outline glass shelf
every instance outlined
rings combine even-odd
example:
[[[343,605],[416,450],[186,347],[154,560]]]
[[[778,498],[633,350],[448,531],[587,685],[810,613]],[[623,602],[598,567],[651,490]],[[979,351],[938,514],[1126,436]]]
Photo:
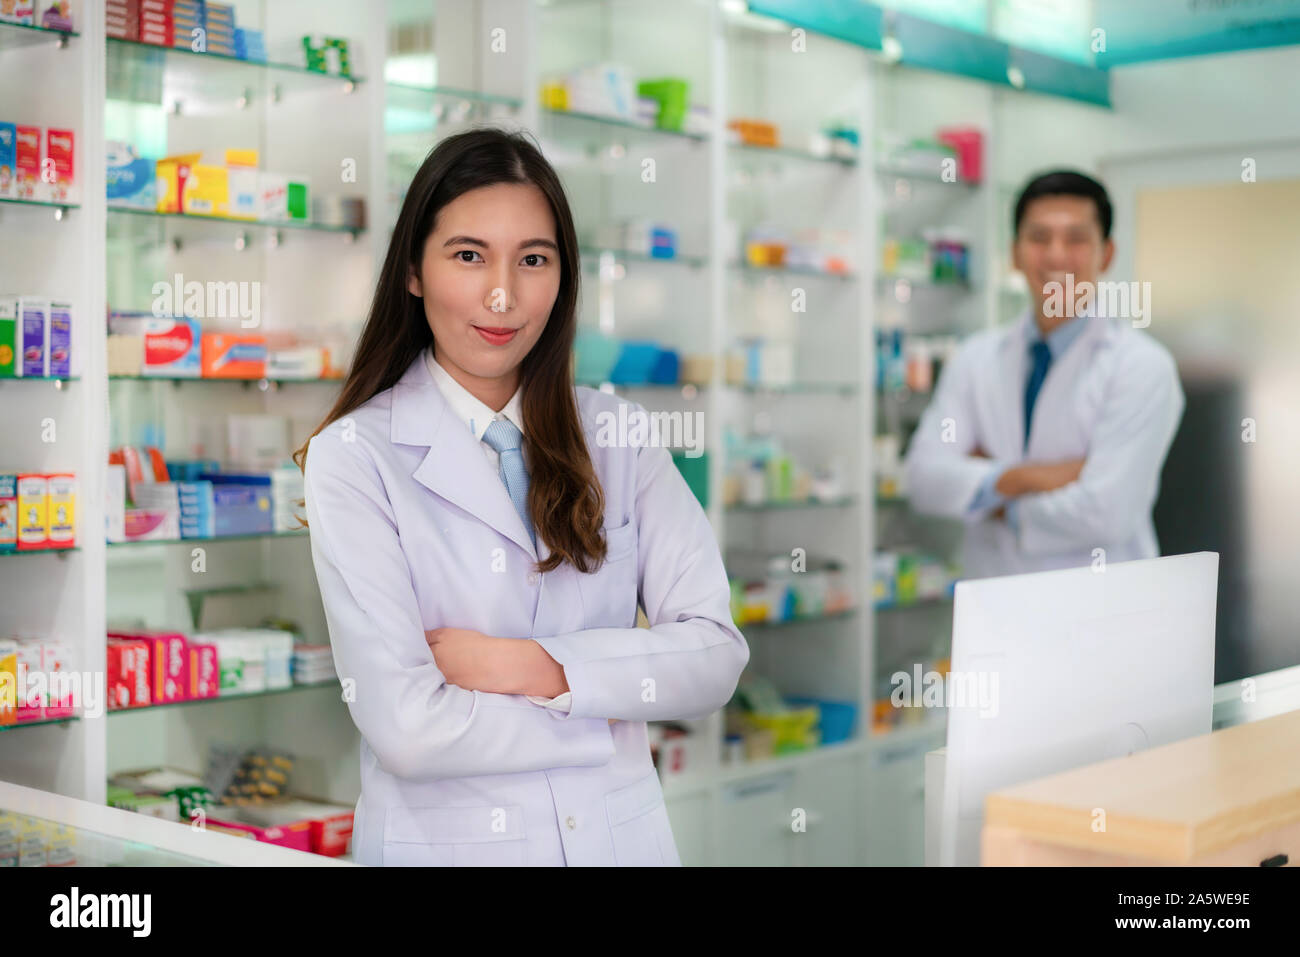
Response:
[[[107,98],[159,105],[193,114],[242,109],[259,97],[275,102],[283,96],[334,89],[349,94],[364,80],[360,77],[321,73],[296,64],[257,61],[216,53],[197,53],[185,47],[166,47],[113,37],[107,37]]]
[[[331,687],[338,689],[340,685],[337,679],[307,684],[294,684],[287,687],[235,694],[223,694],[213,697],[188,699],[129,708],[107,710],[106,715],[133,714],[190,706],[210,704],[235,700],[244,700],[274,696],[289,693]]]
[[[349,234],[350,238],[365,231],[365,227],[327,224],[308,221],[279,221],[244,219],[222,216],[211,216],[188,213],[164,213],[154,210],[110,205],[106,207],[110,214],[128,215],[149,219],[187,223],[223,224],[240,228],[253,228],[279,230],[283,229],[313,231],[328,233]]]
[[[584,260],[584,267],[591,269],[598,268],[600,257],[605,254],[611,254],[617,263],[640,263],[674,265],[682,265],[698,268],[708,265],[708,257],[677,255],[670,257],[658,257],[639,252],[628,251],[583,244],[578,248]]]
[[[726,506],[727,511],[736,512],[759,512],[789,510],[809,508],[839,508],[850,507],[856,504],[856,498],[850,496],[836,499],[825,500],[811,499],[799,501],[777,501],[754,504],[738,503]]]
[[[856,615],[856,608],[825,615],[799,617],[778,621],[772,621],[752,622],[745,624],[736,623],[736,627],[742,630],[759,628],[763,629],[846,620],[852,618]]]
[[[54,554],[61,556],[80,551],[80,546],[74,546],[70,547],[18,550],[8,550],[0,551],[0,557],[31,556]]]
[[[38,209],[55,210],[56,219],[62,219],[64,212],[80,208],[80,204],[75,202],[66,202],[12,198],[0,198],[0,207],[6,206],[23,207]]]
[[[803,267],[771,266],[757,266],[744,262],[728,264],[730,268],[748,276],[770,275],[775,276],[808,276],[843,281],[857,280],[857,274],[853,272],[831,272]]]
[[[629,120],[617,117],[571,111],[543,108],[538,112],[542,121],[555,120],[562,122],[572,121],[575,125],[580,124],[595,128],[603,127],[608,130],[618,130],[643,134],[650,136],[702,142],[709,137],[705,134],[663,129],[656,126],[643,125]]]
[[[449,87],[424,87],[386,81],[385,86],[390,98],[406,98],[419,101],[434,101],[440,99],[451,99],[466,100],[475,103],[493,104],[518,109],[522,107],[522,100],[514,97]]]
[[[19,48],[44,43],[66,45],[68,38],[74,38],[80,35],[76,30],[66,31],[46,28],[41,26],[6,22],[0,22],[0,51]]]
[[[58,377],[54,376],[6,376],[0,378],[0,385],[7,383],[54,383],[55,390],[62,390],[64,383],[81,381],[79,376]]]
[[[43,719],[12,724],[0,724],[0,732],[16,730],[39,726],[61,725],[81,720],[78,716],[68,717],[48,719]]]
[[[877,275],[877,283],[881,286],[887,286],[899,282],[906,282],[914,289],[954,290],[964,293],[973,292],[976,287],[968,280],[953,279],[949,280],[936,280],[932,278],[914,278],[905,276],[882,274]]]
[[[791,159],[849,168],[857,166],[857,158],[829,155],[819,155],[807,150],[787,146],[769,147],[733,142],[728,142],[727,147],[738,157],[771,157],[779,159]]]
[[[118,542],[107,542],[107,548],[112,549],[139,546],[185,544],[204,544],[220,542],[291,538],[309,538],[308,530],[303,530],[218,536],[204,538],[156,539],[134,540]]]

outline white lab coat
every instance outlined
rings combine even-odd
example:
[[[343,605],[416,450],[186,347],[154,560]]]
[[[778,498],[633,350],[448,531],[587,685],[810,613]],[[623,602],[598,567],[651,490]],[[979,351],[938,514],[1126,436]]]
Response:
[[[1161,469],[1185,406],[1174,360],[1165,347],[1126,320],[1090,317],[1085,331],[1051,364],[1036,401],[1028,446],[1024,447],[1024,392],[1029,371],[1028,344],[1033,316],[1027,312],[1014,324],[980,332],[964,343],[942,372],[933,397],[914,434],[904,462],[909,501],[917,512],[966,520],[962,554],[964,577],[977,578],[1087,565],[1095,560],[1094,549],[1104,549],[1105,562],[1157,557],[1158,545],[1151,517]],[[965,513],[982,482],[996,466],[969,456],[978,446],[999,463],[1047,462],[1086,457],[1079,480],[1052,491],[1018,497],[1018,532],[1006,521],[984,516],[972,519]]]
[[[339,677],[354,692],[349,711],[361,734],[361,785],[353,836],[354,860],[373,865],[680,865],[648,743],[646,721],[708,716],[729,701],[750,651],[731,619],[727,575],[708,519],[663,447],[606,448],[596,445],[597,412],[617,409],[621,398],[578,387],[580,417],[605,499],[606,562],[594,573],[580,574],[568,563],[547,574],[533,574],[534,548],[498,474],[491,469],[470,430],[451,410],[419,357],[398,382],[311,439],[305,470],[306,503],[313,555]],[[571,711],[553,711],[522,696],[466,690],[446,683],[426,642],[425,630],[458,626],[498,637],[534,638],[564,667],[571,692]],[[635,628],[638,595],[652,628]]]

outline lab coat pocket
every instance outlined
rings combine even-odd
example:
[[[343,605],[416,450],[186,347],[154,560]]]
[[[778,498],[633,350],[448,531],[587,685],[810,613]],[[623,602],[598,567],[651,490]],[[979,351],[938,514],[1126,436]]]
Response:
[[[636,620],[638,582],[637,569],[637,532],[634,520],[630,520],[622,526],[602,528],[607,544],[606,556],[602,565],[594,572],[579,574],[579,585],[584,608],[584,623],[586,628],[609,627],[634,627]]]
[[[507,806],[390,808],[385,819],[383,862],[384,866],[518,866],[526,863],[526,837],[522,807],[517,805]]]
[[[620,866],[660,866],[666,863],[661,846],[661,833],[666,829],[670,832],[663,796],[656,772],[652,771],[642,780],[606,795],[605,801],[616,864]]]

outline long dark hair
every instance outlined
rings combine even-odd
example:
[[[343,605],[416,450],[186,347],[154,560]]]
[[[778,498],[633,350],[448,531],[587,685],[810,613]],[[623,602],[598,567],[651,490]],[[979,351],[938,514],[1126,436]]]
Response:
[[[567,560],[581,572],[591,571],[604,559],[606,544],[600,533],[605,501],[582,431],[573,387],[571,367],[579,287],[579,253],[571,212],[560,179],[537,147],[520,133],[481,127],[447,137],[430,152],[413,178],[397,220],[364,329],[339,398],[312,436],[396,383],[433,339],[421,299],[407,289],[410,271],[419,273],[425,242],[434,229],[438,211],[468,191],[500,183],[536,185],[547,198],[554,217],[560,251],[561,281],[546,327],[520,367],[524,429],[530,464],[529,511],[538,536],[552,552],[537,568],[549,572]],[[309,440],[292,457],[304,472]]]

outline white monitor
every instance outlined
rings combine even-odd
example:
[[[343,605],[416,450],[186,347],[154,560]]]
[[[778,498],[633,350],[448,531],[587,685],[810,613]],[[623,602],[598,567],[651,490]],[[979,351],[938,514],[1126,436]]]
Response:
[[[949,866],[978,865],[985,796],[999,788],[1211,732],[1218,554],[1202,552],[1154,559],[959,582],[955,589],[951,669],[946,688],[949,703],[939,863]]]

